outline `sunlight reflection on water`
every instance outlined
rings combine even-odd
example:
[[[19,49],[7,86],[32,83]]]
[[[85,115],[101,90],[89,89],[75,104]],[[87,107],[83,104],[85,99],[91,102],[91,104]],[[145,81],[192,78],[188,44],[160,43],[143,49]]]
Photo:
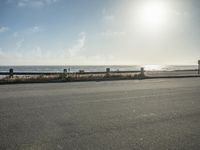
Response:
[[[144,65],[144,69],[150,71],[161,71],[165,69],[167,67],[164,65]]]

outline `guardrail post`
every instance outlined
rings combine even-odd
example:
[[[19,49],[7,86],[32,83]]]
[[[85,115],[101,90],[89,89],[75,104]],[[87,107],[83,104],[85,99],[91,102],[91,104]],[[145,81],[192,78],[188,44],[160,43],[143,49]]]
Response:
[[[84,73],[86,71],[82,70],[79,70],[79,73]]]
[[[106,73],[110,73],[110,68],[106,68]]]
[[[106,76],[108,77],[110,74],[110,68],[106,68]]]
[[[62,79],[65,79],[67,74],[67,69],[65,69],[63,70]]]
[[[9,77],[12,78],[13,77],[13,73],[14,71],[11,67],[9,70]]]
[[[200,60],[198,60],[198,74],[200,74]]]
[[[67,73],[67,69],[64,69],[63,72],[65,75]]]
[[[144,76],[144,69],[145,68],[141,67],[141,73],[140,74],[141,78],[144,78],[145,74]]]

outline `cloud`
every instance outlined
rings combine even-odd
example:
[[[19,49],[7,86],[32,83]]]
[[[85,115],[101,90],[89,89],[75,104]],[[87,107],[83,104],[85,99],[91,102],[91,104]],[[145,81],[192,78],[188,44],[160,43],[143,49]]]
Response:
[[[106,8],[103,8],[101,13],[103,14],[101,15],[105,15],[106,13]]]
[[[43,57],[42,51],[40,46],[36,47],[36,48],[32,50],[32,54],[36,56],[38,59],[38,57],[41,58]]]
[[[38,26],[34,26],[30,29],[32,32],[36,32],[40,31],[40,27]]]
[[[83,48],[84,50],[86,39],[86,33],[85,32],[81,32],[79,35],[79,38],[76,44],[76,46],[75,44],[72,48],[68,49],[69,52],[71,56],[74,56],[78,54],[78,52],[80,52]]]
[[[17,1],[11,0],[7,0],[7,4],[8,3],[14,4],[13,3],[17,5],[19,7],[40,7],[53,4],[61,0],[15,0]]]
[[[3,52],[1,47],[0,49],[0,57],[2,57],[4,53]]]
[[[16,50],[20,49],[22,47],[25,40],[23,39],[19,40],[16,44]]]
[[[41,27],[37,26],[33,26],[29,28],[28,28],[26,32],[27,33],[31,34],[34,33],[40,32],[42,30]]]
[[[116,18],[115,17],[114,15],[107,15],[102,18],[106,21],[112,21]]]
[[[6,32],[10,29],[7,27],[4,26],[0,27],[0,33]]]
[[[109,22],[114,20],[115,18],[116,17],[112,14],[107,12],[108,11],[104,8],[102,11],[103,20]]]
[[[13,34],[13,38],[14,36],[15,38],[19,36],[19,33],[18,32],[14,32]]]
[[[100,35],[104,37],[120,37],[125,35],[127,33],[123,31],[103,31],[105,32],[101,32]]]
[[[39,26],[36,25],[25,29],[21,31],[19,31],[13,32],[12,36],[15,38],[22,37],[36,33],[43,31],[43,28]]]
[[[20,7],[22,7],[26,6],[26,3],[20,1],[20,3],[19,1],[17,5]]]
[[[19,65],[30,64],[28,65],[35,64],[44,64],[49,63],[47,64],[52,64],[54,58],[56,61],[57,59],[60,61],[60,59],[58,59],[59,56],[57,53],[57,51],[55,52],[48,51],[44,49],[43,49],[39,46],[37,46],[27,51],[23,50],[19,50],[15,49],[14,51],[9,51],[11,50],[3,51],[0,47],[0,63],[6,65]],[[19,47],[22,46],[23,40],[20,40],[17,44]]]

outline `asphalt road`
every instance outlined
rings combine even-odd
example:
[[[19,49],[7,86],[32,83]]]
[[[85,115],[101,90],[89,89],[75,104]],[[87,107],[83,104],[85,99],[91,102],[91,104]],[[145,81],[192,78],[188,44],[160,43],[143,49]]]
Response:
[[[186,79],[167,79],[145,80],[121,81],[95,82],[68,83],[34,84],[0,85],[0,150],[81,150],[105,150],[109,149],[138,150],[142,149],[147,150],[149,149],[154,150],[200,150],[200,78],[188,78]]]

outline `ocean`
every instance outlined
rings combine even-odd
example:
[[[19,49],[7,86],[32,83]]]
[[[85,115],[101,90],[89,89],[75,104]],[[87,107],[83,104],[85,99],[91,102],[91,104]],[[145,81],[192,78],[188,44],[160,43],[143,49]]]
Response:
[[[64,69],[66,69],[71,72],[78,72],[79,70],[83,70],[86,72],[101,72],[106,70],[106,68],[110,68],[112,72],[113,71],[135,71],[140,70],[141,67],[145,67],[143,68],[147,71],[164,71],[183,70],[191,70],[196,69],[199,67],[196,65],[147,65],[141,66],[137,65],[127,66],[114,65],[100,66],[72,66],[68,65],[70,66],[0,66],[0,72],[8,72],[10,68],[12,68],[17,72],[63,72]]]

